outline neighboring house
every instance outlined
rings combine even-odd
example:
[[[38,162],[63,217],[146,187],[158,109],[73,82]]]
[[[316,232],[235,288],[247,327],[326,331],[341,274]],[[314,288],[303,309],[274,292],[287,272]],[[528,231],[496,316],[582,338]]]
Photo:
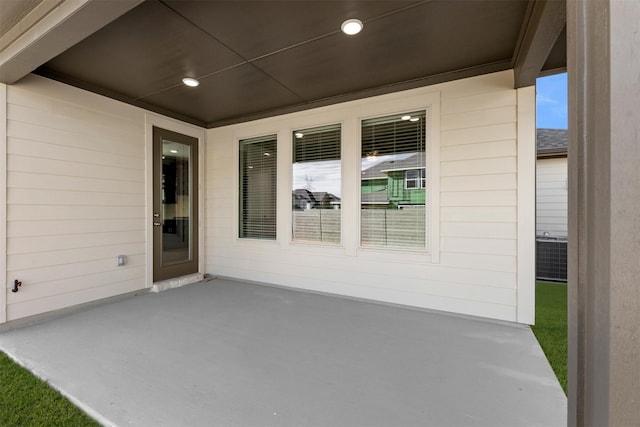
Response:
[[[293,208],[297,210],[320,209],[340,209],[340,198],[328,192],[315,192],[305,189],[297,189],[292,192]]]
[[[398,160],[387,160],[362,171],[361,186],[362,203],[366,205],[379,206],[384,206],[389,208],[400,209],[417,205],[424,205],[426,183],[424,161],[420,161],[418,153]]]
[[[340,209],[341,199],[337,196],[328,192],[312,192],[316,204],[313,208],[328,209]]]
[[[312,209],[317,203],[314,196],[312,192],[306,189],[297,189],[292,192],[292,203],[293,209],[298,210],[303,210]]]
[[[567,161],[568,133],[566,129],[537,129],[536,194],[536,236],[567,238],[567,233],[568,178]]]
[[[567,281],[567,263],[568,175],[567,161],[568,133],[567,129],[537,129],[536,145],[537,149],[536,176],[536,278],[546,280]]]
[[[362,189],[361,200],[361,205],[363,208],[374,209],[378,208],[381,209],[387,209],[389,206],[389,202],[388,191],[385,184],[385,188],[374,191],[368,191],[367,192],[368,188]],[[363,184],[363,186],[368,187],[368,184]],[[386,178],[384,181],[386,182]]]

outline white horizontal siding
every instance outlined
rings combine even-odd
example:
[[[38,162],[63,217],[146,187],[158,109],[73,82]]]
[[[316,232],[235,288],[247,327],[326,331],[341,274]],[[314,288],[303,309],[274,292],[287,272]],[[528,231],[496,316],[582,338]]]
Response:
[[[7,293],[7,321],[12,320],[145,288],[146,250],[145,223],[145,116],[142,110],[35,76],[29,76],[19,83],[8,87],[7,108],[7,258],[6,282],[10,287],[17,278],[24,284],[18,293]],[[116,257],[121,254],[129,256],[125,267],[117,267]]]
[[[458,191],[476,191],[499,190],[516,190],[517,186],[516,173],[506,173],[504,174],[490,174],[471,176],[461,176],[443,177],[441,180],[441,186],[440,190],[444,193]]]
[[[464,191],[444,192],[441,197],[441,206],[457,206],[468,207],[491,206],[495,207],[502,206],[517,206],[517,192],[514,190],[499,190],[497,191],[487,190],[485,191]]]
[[[516,92],[504,85],[504,80],[501,87],[491,87],[485,86],[483,81],[477,78],[476,82],[478,89],[482,87],[486,87],[486,91],[479,93],[474,93],[473,91],[465,92],[457,92],[446,87],[446,93],[451,95],[442,99],[442,112],[444,118],[447,114],[465,113],[476,111],[482,111],[505,107],[516,107]],[[461,128],[459,124],[454,128]],[[470,82],[475,79],[466,79]],[[515,123],[515,116],[513,120]]]
[[[464,127],[460,129],[454,129],[442,132],[442,146],[450,146],[473,144],[483,142],[490,142],[506,140],[514,140],[516,137],[516,122],[477,127]]]
[[[449,161],[443,161],[441,167],[441,177],[478,175],[515,173],[517,171],[515,157],[511,156],[509,157],[502,157],[486,159],[482,159]]]
[[[568,194],[567,183],[568,174],[567,163],[567,158],[538,159],[536,163],[536,235],[543,235],[547,232],[549,236],[558,237],[567,237]]]
[[[518,176],[517,91],[513,90],[512,72],[503,72],[304,112],[209,130],[207,135],[206,206],[206,267],[208,273],[305,289],[513,321],[517,321],[517,272]],[[427,234],[436,232],[438,260],[423,252],[362,249],[359,244],[359,119],[415,110],[421,100],[433,99],[433,93],[438,101],[432,108],[439,158],[436,165],[428,162],[428,169],[440,171],[437,177],[431,177],[429,191],[437,193],[437,203],[430,207],[438,222]],[[343,131],[343,152],[342,241],[337,247],[291,241],[290,196],[291,187],[290,142],[291,129],[341,122]],[[286,199],[279,202],[277,240],[268,242],[237,239],[237,139],[246,137],[279,133],[278,194]]]
[[[109,277],[105,284],[100,284],[96,277],[92,276],[88,276],[83,280],[79,281],[78,290],[73,292],[57,293],[55,295],[38,298],[23,298],[14,300],[7,308],[7,320],[13,320],[51,311],[59,310],[65,308],[118,295],[123,294],[137,290],[141,281],[140,277],[135,277],[129,280],[119,281],[114,277]],[[23,293],[26,287],[22,287],[19,293]],[[99,284],[96,286],[90,286],[93,284]]]
[[[444,237],[459,237],[482,238],[486,238],[517,239],[516,223],[512,222],[486,222],[482,223],[478,222],[453,222],[443,221],[441,224],[441,235]]]
[[[517,252],[518,196],[518,172],[517,97],[509,71],[269,119],[209,130],[204,172],[206,272],[306,289],[507,320],[517,320],[518,270]],[[144,223],[148,212],[145,195],[148,191],[144,111],[34,76],[9,88],[7,110],[7,286],[17,277],[25,284],[18,294],[8,293],[7,319],[11,320],[144,288],[149,269],[149,235]],[[429,150],[430,217],[432,221],[428,229],[429,253],[417,251],[372,250],[359,247],[359,118],[419,109],[429,106],[435,135]],[[343,186],[341,243],[331,246],[291,242],[291,212],[290,129],[341,122],[343,131]],[[237,138],[279,133],[278,184],[278,239],[274,242],[237,240]],[[115,256],[126,253],[130,260],[126,267],[116,267]],[[554,188],[540,202],[553,204]]]
[[[441,150],[441,161],[447,161],[492,158],[498,153],[502,156],[517,156],[517,146],[515,140],[505,140],[503,141],[493,141],[468,145],[462,145],[442,147]]]

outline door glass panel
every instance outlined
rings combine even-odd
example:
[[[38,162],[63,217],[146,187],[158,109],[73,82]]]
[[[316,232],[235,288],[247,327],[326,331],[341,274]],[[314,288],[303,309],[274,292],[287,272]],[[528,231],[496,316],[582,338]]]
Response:
[[[166,266],[191,260],[190,236],[191,218],[190,184],[191,146],[163,139],[162,144],[162,208],[161,212],[162,220],[162,265]]]

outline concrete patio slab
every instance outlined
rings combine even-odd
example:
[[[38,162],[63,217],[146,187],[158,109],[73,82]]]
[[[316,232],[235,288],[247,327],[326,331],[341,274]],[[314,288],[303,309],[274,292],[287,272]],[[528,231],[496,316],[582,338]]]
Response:
[[[126,426],[348,426],[566,426],[566,398],[529,327],[440,314],[228,280],[218,279],[155,294],[150,293],[76,312],[53,320],[0,333],[0,349],[50,383],[105,425]]]

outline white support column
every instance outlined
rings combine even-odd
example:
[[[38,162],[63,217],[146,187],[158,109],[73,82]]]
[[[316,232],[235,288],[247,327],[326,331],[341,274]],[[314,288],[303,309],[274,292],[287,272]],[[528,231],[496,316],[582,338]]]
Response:
[[[0,289],[0,324],[6,322],[7,296],[9,280],[7,276],[6,267],[7,256],[6,245],[7,237],[6,233],[7,225],[6,219],[7,193],[7,145],[8,141],[7,134],[7,85],[0,83],[0,276],[4,285]]]
[[[536,139],[535,85],[523,88],[517,89],[517,186],[518,190],[517,203],[517,318],[517,323],[533,324],[535,320],[535,183]]]
[[[629,0],[567,0],[567,21],[569,86],[569,350],[568,370],[569,426],[637,426],[640,418],[640,273],[640,50],[640,2]]]

